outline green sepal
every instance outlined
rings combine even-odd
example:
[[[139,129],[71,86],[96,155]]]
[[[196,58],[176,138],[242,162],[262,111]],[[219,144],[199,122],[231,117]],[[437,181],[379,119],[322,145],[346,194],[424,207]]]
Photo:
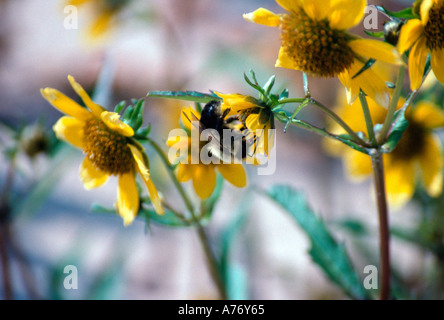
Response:
[[[199,92],[195,91],[152,91],[147,94],[147,96],[152,97],[165,98],[181,100],[197,102],[198,103],[207,103],[214,100],[223,100],[212,92],[209,94]]]
[[[122,101],[116,105],[114,109],[114,112],[120,114],[125,106],[126,105],[126,101]]]
[[[387,140],[381,147],[381,151],[384,153],[390,153],[395,149],[407,128],[409,124],[405,117],[405,108],[396,111],[394,115],[394,120],[388,136]]]

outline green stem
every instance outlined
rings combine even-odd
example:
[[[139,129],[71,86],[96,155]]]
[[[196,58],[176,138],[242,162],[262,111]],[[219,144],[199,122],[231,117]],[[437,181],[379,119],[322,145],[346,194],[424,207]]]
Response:
[[[381,285],[380,294],[380,299],[385,300],[389,299],[390,293],[390,240],[389,225],[388,208],[386,194],[384,175],[384,169],[382,153],[378,150],[375,150],[374,154],[371,155],[372,165],[373,170],[377,203],[379,222],[380,248],[380,281]]]
[[[219,265],[213,252],[212,252],[208,237],[205,229],[202,225],[200,221],[197,217],[193,206],[191,201],[185,191],[182,185],[178,180],[174,172],[174,169],[167,157],[159,145],[154,141],[148,138],[147,139],[148,143],[152,146],[159,156],[166,167],[173,182],[185,203],[187,208],[191,215],[192,221],[196,224],[198,236],[202,245],[212,278],[215,283],[219,293],[221,299],[226,300],[227,298],[226,290],[221,275],[219,271]]]
[[[388,110],[384,123],[378,137],[378,141],[381,146],[385,141],[392,124],[395,111],[396,111],[399,99],[401,94],[405,73],[405,66],[401,65],[399,69],[396,84]]]
[[[370,141],[372,146],[376,147],[377,145],[377,141],[375,136],[373,123],[370,112],[366,97],[364,92],[361,90],[359,94],[359,97],[364,115],[366,126]]]

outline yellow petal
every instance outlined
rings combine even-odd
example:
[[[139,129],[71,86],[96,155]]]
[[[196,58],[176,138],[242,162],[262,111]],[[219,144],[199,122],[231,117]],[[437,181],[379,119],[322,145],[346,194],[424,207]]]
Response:
[[[230,108],[231,110],[230,114],[233,113],[235,114],[240,111],[243,110],[257,107],[257,103],[253,97],[247,95],[237,94],[224,94],[219,92],[215,92],[216,95],[223,99],[222,111],[223,110],[227,109],[225,108]]]
[[[124,225],[127,226],[131,224],[137,216],[140,204],[139,201],[139,196],[135,180],[135,176],[133,172],[130,172],[119,176],[118,183],[118,188],[116,206],[118,214],[123,218]]]
[[[432,103],[427,101],[422,101],[417,104],[413,113],[413,117],[415,122],[421,125],[422,127],[430,129],[436,128],[444,126],[444,111],[436,106]]]
[[[241,164],[222,164],[216,166],[218,170],[226,180],[236,187],[241,188],[245,187],[247,183],[247,177],[244,168]]]
[[[62,93],[55,89],[51,88],[44,88],[46,89],[41,89],[41,93],[44,98],[52,105],[60,111],[67,115],[71,116],[80,120],[88,120],[91,116],[90,112]]]
[[[422,172],[423,179],[425,187],[429,195],[435,197],[441,194],[443,185],[443,159],[441,143],[438,137],[434,135],[430,134],[425,137],[423,149],[419,160]]]
[[[193,176],[193,167],[196,165],[190,164],[180,164],[178,165],[177,174],[177,179],[181,182],[186,182],[190,180]]]
[[[303,3],[303,0],[276,0],[276,1],[280,6],[288,11],[294,11],[302,7]]]
[[[106,126],[112,130],[117,132],[124,136],[129,137],[133,136],[134,135],[134,131],[131,127],[120,120],[120,115],[114,112],[103,111],[100,116],[101,120],[106,124]]]
[[[193,186],[196,193],[201,199],[205,199],[209,197],[213,193],[216,183],[216,174],[214,170],[214,165],[196,165],[193,171]]]
[[[109,30],[112,26],[111,22],[115,15],[115,11],[110,10],[106,10],[102,13],[98,17],[89,28],[88,33],[88,38],[93,41],[106,35]]]
[[[414,162],[410,161],[405,162],[397,160],[398,161],[386,161],[386,158],[388,158],[391,156],[389,155],[383,159],[387,164],[385,168],[385,175],[386,187],[390,204],[396,207],[402,207],[412,196],[414,191],[415,183],[415,169]]]
[[[66,116],[62,117],[54,124],[53,129],[56,134],[57,138],[68,142],[78,148],[83,149],[84,145],[84,132],[85,122],[76,118]]]
[[[90,160],[86,156],[81,165],[80,170],[80,177],[83,183],[85,189],[89,190],[95,188],[99,187],[105,183],[108,179],[109,175],[98,169],[94,167]]]
[[[436,49],[432,51],[431,58],[431,65],[433,72],[438,80],[439,81],[443,84],[444,84],[444,49]]]
[[[278,59],[275,64],[275,67],[281,67],[289,69],[299,70],[299,69],[292,59],[288,56],[283,47],[281,47],[279,53]]]
[[[410,52],[409,57],[409,67],[410,85],[412,90],[417,90],[421,86],[423,78],[426,61],[428,56],[429,50],[426,45],[426,37],[421,37],[413,46]]]
[[[197,121],[199,121],[200,117],[199,113],[196,111],[190,105],[189,107],[183,108],[181,114],[181,120],[184,126],[189,130],[191,130],[191,128],[192,122]]]
[[[429,12],[431,8],[436,0],[422,0],[422,2],[420,8],[420,12],[421,20],[424,26],[426,25],[429,19]]]
[[[348,148],[344,154],[344,160],[345,172],[347,173],[347,177],[351,180],[357,182],[361,181],[372,173],[372,167],[371,158],[367,155],[357,151]]]
[[[301,0],[292,2],[301,2],[303,9],[305,12],[311,19],[319,21],[322,20],[327,17],[330,10],[330,0]],[[293,7],[294,7],[298,4],[294,4]]]
[[[407,23],[402,26],[397,46],[400,53],[403,53],[409,49],[418,39],[422,34],[424,30],[424,26],[419,19],[412,19],[407,21]]]
[[[260,8],[252,12],[245,14],[243,14],[243,18],[248,21],[272,27],[275,27],[280,25],[280,16],[268,10],[263,8]]]
[[[80,84],[76,82],[73,76],[69,75],[68,74],[68,79],[71,85],[74,90],[82,99],[84,103],[91,111],[97,118],[100,118],[100,114],[104,111],[106,111],[104,108],[97,104],[93,102],[87,93]]]
[[[370,39],[357,39],[348,42],[349,47],[356,53],[362,56],[367,57],[386,62],[394,64],[399,65],[403,64],[403,60],[395,47],[388,43],[376,40]]]
[[[259,114],[255,113],[249,115],[246,120],[246,124],[247,128],[254,132],[255,131],[258,129],[262,129],[263,126],[259,123]]]
[[[151,178],[143,155],[141,151],[134,145],[128,144],[134,159],[136,163],[136,168],[143,180],[147,188],[150,199],[157,214],[161,215],[164,214],[164,210],[162,206],[160,197],[154,184]]]
[[[71,5],[78,6],[83,4],[89,1],[92,1],[90,0],[69,0],[67,4],[67,5]]]
[[[367,4],[367,0],[331,0],[330,9],[328,12],[328,17],[330,24],[330,26],[334,29],[344,30],[352,28],[360,22],[364,16],[365,12],[365,8]]]

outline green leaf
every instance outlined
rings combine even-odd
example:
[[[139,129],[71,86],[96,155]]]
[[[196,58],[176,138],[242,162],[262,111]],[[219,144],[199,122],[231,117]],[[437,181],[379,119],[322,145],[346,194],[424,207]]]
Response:
[[[352,265],[343,245],[338,243],[331,234],[322,220],[316,216],[306,202],[304,195],[288,186],[280,185],[272,187],[268,192],[268,196],[278,204],[290,214],[304,231],[307,235],[311,242],[311,248],[309,252],[314,262],[318,264],[330,279],[342,289],[349,296],[356,299],[363,299],[368,297],[368,293],[363,287],[361,282]]]
[[[409,124],[405,117],[405,108],[401,108],[401,109],[395,112],[393,124],[388,136],[387,140],[381,148],[382,153],[389,153],[393,151],[399,142],[403,135]]]
[[[200,103],[207,103],[214,100],[223,100],[214,93],[208,94],[202,93],[194,91],[152,91],[147,94],[147,96],[152,97],[166,98],[197,102]]]
[[[271,76],[264,86],[263,89],[264,91],[266,96],[268,96],[270,93],[275,83],[275,75]]]
[[[417,18],[415,14],[413,12],[411,7],[395,12],[390,11],[380,6],[376,6],[377,10],[378,10],[384,13],[389,16],[396,18],[403,19],[410,19]]]
[[[347,145],[355,150],[359,151],[368,155],[373,151],[371,150],[373,149],[364,147],[353,142],[350,136],[346,134],[342,134],[335,137],[335,139],[336,139]]]
[[[384,32],[380,31],[372,31],[364,30],[364,32],[368,35],[372,37],[379,38],[384,38]]]

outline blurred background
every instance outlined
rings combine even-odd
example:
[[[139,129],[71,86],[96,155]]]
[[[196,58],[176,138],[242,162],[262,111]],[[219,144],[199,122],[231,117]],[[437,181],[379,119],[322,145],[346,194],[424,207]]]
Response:
[[[0,191],[9,188],[13,208],[9,226],[9,269],[15,299],[208,299],[217,298],[196,233],[192,228],[169,228],[152,223],[148,229],[144,220],[138,220],[124,228],[121,217],[93,212],[90,207],[95,203],[112,208],[116,193],[116,181],[112,179],[103,187],[90,191],[84,190],[78,175],[78,169],[83,157],[80,151],[56,143],[50,128],[61,115],[42,98],[39,88],[52,87],[76,99],[67,79],[69,73],[91,93],[99,79],[110,85],[110,94],[97,98],[110,110],[120,101],[142,98],[152,90],[193,90],[203,92],[215,90],[225,93],[255,94],[243,79],[243,73],[253,69],[262,84],[275,73],[278,88],[288,88],[292,97],[303,96],[302,73],[274,67],[280,43],[279,30],[246,22],[241,16],[262,6],[274,12],[284,12],[273,0],[132,0],[118,13],[116,22],[104,38],[93,42],[86,35],[88,27],[94,19],[94,12],[83,6],[78,9],[79,29],[65,29],[64,24],[68,15],[64,10],[66,2],[62,0],[0,0],[0,145],[3,155],[0,161]],[[225,183],[222,196],[208,225],[217,252],[220,235],[242,209],[249,212],[243,230],[233,241],[234,260],[242,266],[247,280],[246,296],[251,299],[346,299],[312,261],[308,253],[309,241],[294,221],[268,200],[253,196],[248,189],[237,189]],[[257,176],[255,170],[249,170],[249,185],[265,188],[275,183],[288,184],[304,193],[310,205],[325,221],[336,222],[349,218],[365,222],[371,233],[357,238],[338,223],[334,235],[346,246],[361,277],[364,266],[378,261],[377,215],[370,181],[356,184],[346,180],[341,160],[326,155],[319,137],[294,127],[283,133],[282,126],[277,124],[277,170],[272,176]],[[151,136],[163,146],[169,130],[177,127],[180,108],[191,103],[149,97],[145,107],[145,124],[152,124]],[[401,276],[413,283],[422,277],[428,254],[408,243],[394,239],[392,249],[394,267]],[[153,179],[166,198],[178,208],[181,204],[158,157],[147,147]],[[329,106],[333,106],[342,89],[338,80],[309,78],[313,97]],[[7,157],[17,138],[18,131],[22,141],[44,136],[37,144],[44,150],[58,149],[54,154],[17,152],[13,175]],[[408,227],[416,224],[419,217],[413,205],[398,211],[391,211],[391,224]],[[78,290],[66,290],[63,286],[65,265],[76,265],[79,277]],[[404,8],[414,1],[368,1],[395,11]],[[303,116],[323,127],[324,117],[313,110]],[[4,279],[0,278],[0,297],[4,298]],[[362,24],[354,31],[362,35]],[[386,21],[380,15],[379,28]]]

